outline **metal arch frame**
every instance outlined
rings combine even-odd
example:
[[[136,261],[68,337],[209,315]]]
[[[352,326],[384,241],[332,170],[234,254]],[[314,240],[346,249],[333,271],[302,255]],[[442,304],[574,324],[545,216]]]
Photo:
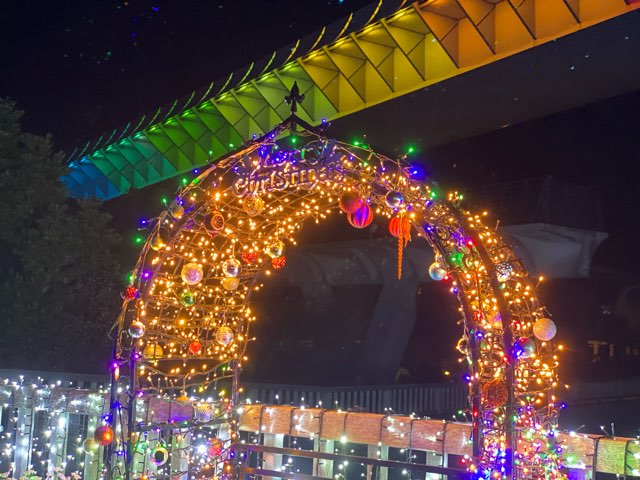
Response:
[[[502,325],[502,354],[505,358],[505,382],[507,397],[501,406],[504,410],[506,419],[496,428],[502,428],[504,433],[504,455],[503,470],[505,478],[516,478],[513,452],[517,450],[518,439],[516,429],[515,404],[516,399],[515,374],[517,355],[512,352],[513,336],[511,321],[511,308],[500,294],[501,286],[496,276],[496,269],[489,250],[474,226],[466,227],[462,211],[450,201],[442,199],[430,210],[425,210],[415,226],[431,247],[445,259],[448,254],[441,237],[432,227],[461,232],[471,240],[475,250],[473,254],[483,265],[487,284],[495,296]],[[323,128],[314,127],[296,115],[297,107],[304,99],[296,82],[285,100],[290,107],[290,115],[267,134],[243,145],[230,154],[228,158],[254,148],[264,142],[271,141],[286,131],[312,135],[325,139]],[[129,392],[135,392],[136,376],[136,346],[133,340],[127,342],[131,344],[122,348],[118,333],[124,331],[125,315],[128,308],[128,300],[124,299],[122,311],[115,324],[114,347],[114,361],[129,365]],[[477,380],[468,393],[474,418],[471,428],[472,454],[474,461],[486,462],[482,441],[486,427],[482,427],[478,420],[482,419],[484,406],[481,400],[481,383]],[[468,301],[469,294],[460,277],[453,260],[444,260],[459,285],[458,298],[464,318],[465,329],[476,328],[478,323]],[[126,478],[131,478],[132,434],[136,429],[134,420],[136,396],[130,394],[126,406],[128,424],[126,436],[125,473]],[[117,372],[112,370],[108,422],[113,428],[118,408],[116,398]],[[472,338],[467,354],[472,361],[469,372],[477,376],[476,364],[482,355],[480,344]],[[238,381],[239,369],[235,365],[231,377],[233,382],[231,405],[238,405]],[[107,479],[112,477],[112,447],[104,454]],[[140,291],[147,291],[151,283],[138,278],[136,285]],[[138,270],[147,255],[148,239],[134,271]],[[548,410],[547,417],[542,423],[549,422],[553,429],[556,416]],[[200,178],[205,177],[221,165],[210,167]],[[189,218],[185,216],[178,223],[178,231]],[[163,262],[159,262],[155,268],[157,272]],[[451,224],[445,227],[441,220]],[[359,173],[351,173],[354,179]],[[512,256],[517,260],[517,256],[511,251]],[[382,155],[380,159],[390,160]],[[244,303],[251,303],[248,297]],[[427,225],[418,228],[423,222]],[[234,416],[231,423],[237,422]]]
[[[139,119],[74,151],[70,158],[70,172],[63,179],[72,196],[110,199],[125,193],[132,188],[141,188],[209,163],[233,150],[239,145],[285,120],[289,112],[282,98],[297,80],[308,100],[301,107],[300,118],[311,124],[334,119],[422,88],[639,8],[640,4],[627,4],[626,0],[595,1],[591,0],[425,0],[406,6],[406,1],[379,0],[367,8],[296,42],[292,48],[276,51],[272,55],[201,90]]]

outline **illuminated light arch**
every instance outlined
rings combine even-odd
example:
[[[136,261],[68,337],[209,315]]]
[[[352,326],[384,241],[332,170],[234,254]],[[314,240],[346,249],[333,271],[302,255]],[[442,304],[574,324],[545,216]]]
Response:
[[[561,477],[561,447],[554,442],[559,405],[555,395],[559,348],[541,339],[554,336],[542,327],[555,328],[536,296],[536,288],[513,250],[479,216],[460,209],[461,196],[456,193],[444,198],[434,183],[419,179],[403,160],[393,160],[364,146],[354,147],[329,138],[293,116],[271,132],[211,166],[180,191],[172,204],[156,219],[132,275],[120,315],[113,370],[114,387],[121,367],[127,363],[131,369],[130,386],[137,392],[181,392],[177,401],[192,402],[183,395],[188,388],[206,389],[213,383],[230,380],[229,390],[216,405],[195,402],[196,417],[201,423],[226,421],[230,427],[224,451],[238,438],[234,407],[238,404],[238,376],[245,361],[251,323],[256,319],[251,310],[251,296],[274,271],[286,266],[286,251],[295,244],[295,235],[307,221],[321,222],[328,216],[348,209],[347,219],[354,227],[368,226],[372,215],[389,219],[391,233],[398,237],[399,277],[403,247],[412,234],[431,245],[437,257],[429,272],[437,278],[445,275],[459,301],[464,333],[456,348],[467,358],[474,455],[469,468],[484,476],[528,478]],[[296,147],[285,147],[275,141],[288,132],[295,132]]]

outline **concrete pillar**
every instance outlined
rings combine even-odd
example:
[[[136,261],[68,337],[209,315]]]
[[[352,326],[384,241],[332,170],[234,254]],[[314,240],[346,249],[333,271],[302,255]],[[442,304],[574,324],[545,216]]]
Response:
[[[400,365],[414,325],[417,312],[416,306],[417,282],[404,277],[400,280],[394,277],[385,280],[368,327],[363,343],[363,354],[360,360],[360,368],[364,383],[376,384],[393,383],[397,370]],[[405,276],[410,276],[408,271]]]
[[[189,454],[188,450],[191,442],[191,435],[187,430],[175,432],[172,438],[171,461],[171,478],[177,480],[187,480],[188,476],[189,458]],[[186,472],[178,476],[177,476],[175,472]]]
[[[313,475],[320,477],[333,478],[333,460],[319,459],[313,459]],[[314,450],[318,452],[329,453],[334,453],[335,442],[331,440],[322,440],[316,437],[314,440]]]
[[[426,460],[425,464],[431,466],[445,467],[445,457],[441,453],[426,451]],[[433,473],[426,473],[426,480],[444,480],[444,476],[439,474]]]
[[[14,392],[14,404],[17,408],[17,413],[14,460],[14,478],[20,478],[27,469],[29,465],[29,460],[31,449],[31,429],[33,421],[32,411],[27,406],[27,395],[24,389],[26,387],[21,387]]]
[[[84,452],[84,457],[83,480],[96,480],[98,476],[100,465],[100,457],[101,457],[99,449],[95,452],[89,453]],[[93,437],[94,432],[97,427],[98,422],[98,418],[94,416],[89,416],[87,424],[87,432],[84,438],[89,438]]]
[[[49,469],[56,467],[60,467],[64,469],[66,467],[67,443],[67,438],[69,415],[67,412],[60,412],[57,416],[53,415],[51,422],[51,434],[48,440],[50,444],[49,455]]]
[[[263,456],[263,468],[270,470],[280,471],[283,464],[283,458],[282,454],[264,453]],[[265,433],[263,436],[263,445],[268,446],[283,448],[284,442],[284,434],[269,434]]]
[[[367,454],[368,458],[383,460],[388,460],[389,447],[383,446],[369,445]],[[388,467],[379,467],[368,465],[366,468],[366,478],[369,479],[373,478],[373,473],[375,468],[378,468],[376,475],[377,480],[388,480]]]

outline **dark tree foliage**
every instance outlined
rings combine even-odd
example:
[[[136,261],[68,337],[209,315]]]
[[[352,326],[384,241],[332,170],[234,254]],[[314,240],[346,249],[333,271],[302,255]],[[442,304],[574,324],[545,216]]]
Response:
[[[0,99],[0,216],[2,223],[0,230],[0,368],[14,368],[84,372],[91,371],[102,372],[109,357],[110,343],[106,335],[119,308],[118,295],[122,270],[116,251],[121,242],[120,237],[108,227],[110,216],[101,209],[100,202],[68,199],[60,178],[66,171],[63,156],[55,151],[50,137],[41,137],[23,132],[20,125],[21,114],[12,102]]]

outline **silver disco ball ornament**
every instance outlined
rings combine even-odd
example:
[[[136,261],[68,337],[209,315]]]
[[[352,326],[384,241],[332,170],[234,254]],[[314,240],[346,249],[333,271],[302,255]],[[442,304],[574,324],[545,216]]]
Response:
[[[447,270],[438,262],[433,262],[430,266],[428,270],[429,271],[429,275],[433,280],[440,281],[445,278],[447,274]]]
[[[385,196],[385,202],[387,206],[394,209],[398,208],[402,205],[403,201],[403,196],[400,192],[391,190]]]
[[[507,281],[512,277],[513,273],[513,266],[507,262],[503,262],[496,265],[496,276],[499,282],[503,283]]]
[[[227,277],[237,277],[240,271],[241,264],[240,261],[233,257],[231,257],[223,262],[222,266],[223,274]]]
[[[196,285],[202,280],[203,276],[203,271],[202,267],[198,263],[190,262],[183,266],[181,272],[181,277],[184,282],[188,285]]]
[[[212,405],[208,403],[200,403],[195,406],[195,416],[197,421],[204,423],[211,421],[214,415],[214,409]]]
[[[128,329],[128,332],[131,337],[136,339],[140,338],[144,335],[145,331],[145,326],[142,322],[138,321],[133,321],[135,322],[132,322]]]
[[[230,327],[223,325],[217,330],[215,335],[217,343],[225,346],[230,344],[233,340],[234,336],[234,332]]]
[[[548,318],[540,318],[533,324],[533,332],[536,337],[537,338],[542,341],[550,341],[556,336],[557,330],[556,324],[552,320]]]
[[[284,253],[285,247],[284,243],[280,240],[276,240],[267,247],[265,251],[268,256],[273,259],[281,257]]]

